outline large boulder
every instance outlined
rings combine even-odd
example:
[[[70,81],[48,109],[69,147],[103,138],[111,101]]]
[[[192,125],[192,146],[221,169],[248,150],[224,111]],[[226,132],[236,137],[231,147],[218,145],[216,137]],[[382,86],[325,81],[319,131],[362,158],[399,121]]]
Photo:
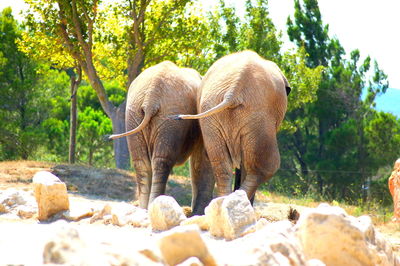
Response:
[[[38,219],[41,221],[46,220],[53,215],[63,211],[69,210],[69,201],[67,191],[66,184],[60,181],[58,177],[49,172],[45,171],[40,171],[35,174],[33,178],[34,190],[35,197],[38,205]]]
[[[214,236],[224,238],[228,240],[232,240],[246,234],[246,230],[253,230],[256,222],[256,214],[246,194],[244,190],[236,190],[236,191],[227,196],[217,198],[211,201],[211,203],[205,208],[205,214],[209,228],[209,232]]]
[[[332,207],[327,204],[321,204],[318,208],[310,209],[302,214],[296,226],[296,234],[301,244],[307,259],[318,259],[329,265],[398,265],[397,257],[393,253],[390,244],[383,239],[379,233],[375,231],[370,218],[368,216],[364,216],[357,218],[350,216],[342,209],[338,207]]]
[[[151,226],[153,230],[158,231],[164,231],[172,228],[179,225],[182,221],[186,219],[183,210],[173,197],[169,196],[162,195],[153,200],[153,202],[149,205],[148,212]]]
[[[302,266],[308,265],[302,251],[300,244],[296,238],[294,232],[293,224],[288,221],[279,221],[281,222],[268,223],[255,232],[234,240],[230,242],[229,249],[225,249],[225,254],[221,255],[218,259],[227,265],[291,265]]]
[[[213,257],[209,252],[206,245],[201,237],[199,227],[195,225],[188,225],[186,226],[182,226],[176,227],[168,231],[163,233],[159,241],[159,247],[163,257],[165,261],[168,265],[176,265],[183,262],[191,257],[195,257],[199,259],[203,265],[210,266],[217,265]]]

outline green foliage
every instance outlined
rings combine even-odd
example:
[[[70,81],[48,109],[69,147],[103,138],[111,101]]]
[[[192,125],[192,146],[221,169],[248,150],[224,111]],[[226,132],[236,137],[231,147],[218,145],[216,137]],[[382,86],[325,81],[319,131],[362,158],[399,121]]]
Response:
[[[217,59],[227,54],[247,49],[253,50],[265,58],[280,63],[281,56],[280,51],[282,43],[281,36],[277,31],[269,15],[267,0],[257,0],[255,4],[250,0],[246,0],[245,7],[246,9],[244,21],[237,16],[236,11],[233,7],[226,6],[225,1],[220,1],[220,6],[210,17],[211,33],[215,57]]]
[[[22,53],[17,48],[16,41],[19,37],[21,33],[20,27],[11,14],[11,8],[5,8],[0,15],[0,115],[1,124],[0,131],[0,160],[13,159],[27,159],[35,150],[41,141],[43,136],[38,128],[38,126],[43,120],[46,107],[38,99],[44,92],[39,89],[36,85],[39,78],[36,72],[36,63]]]
[[[100,110],[96,110],[91,107],[87,107],[79,114],[78,144],[78,160],[87,162],[91,165],[100,166],[109,166],[111,160],[112,162],[112,143],[104,140],[104,135],[112,133],[112,127],[110,119]]]
[[[400,145],[400,120],[391,114],[382,112],[374,112],[372,117],[365,125],[365,130],[366,148],[368,152],[368,156],[370,160],[370,165],[372,169],[377,169],[381,166],[389,165],[393,162],[399,157],[398,148]]]
[[[183,176],[189,177],[190,176],[190,172],[189,161],[186,161],[184,164],[177,166],[176,165],[173,169],[173,173],[174,175]]]
[[[323,66],[327,66],[329,58],[339,50],[336,48],[334,52],[329,49],[335,46],[335,41],[331,42],[328,33],[329,25],[323,25],[317,0],[303,0],[303,7],[300,3],[300,0],[295,0],[295,10],[294,17],[295,21],[293,22],[292,18],[288,17],[287,23],[288,29],[288,33],[290,40],[295,42],[299,47],[303,45],[309,55],[308,66],[312,67]]]
[[[315,98],[306,105],[299,105],[294,108],[289,104],[286,124],[292,125],[287,132],[283,131],[280,137],[280,142],[282,157],[282,169],[278,174],[279,178],[274,178],[275,187],[289,185],[291,180],[296,184],[293,193],[312,194],[316,197],[320,197],[330,200],[340,198],[350,202],[354,202],[361,198],[365,201],[368,197],[366,189],[372,176],[383,166],[392,163],[395,157],[395,149],[398,124],[394,118],[387,115],[377,117],[373,109],[375,96],[384,93],[387,87],[387,77],[375,63],[373,78],[369,80],[367,74],[372,60],[368,57],[361,62],[359,50],[351,51],[349,60],[344,57],[345,52],[339,41],[329,37],[328,26],[323,24],[317,0],[296,0],[294,19],[288,18],[288,32],[290,39],[296,43],[300,49],[304,49],[308,56],[304,57],[306,65],[313,68],[324,66],[323,76],[317,84]],[[294,86],[294,90],[305,85],[305,81],[300,81]],[[361,98],[361,92],[366,89],[368,94],[364,102]],[[286,71],[288,76],[296,71]],[[382,143],[377,139],[382,138]],[[293,77],[289,77],[292,83]],[[385,131],[389,131],[386,136]]]
[[[324,67],[320,66],[314,68],[310,68],[306,66],[307,55],[304,48],[300,47],[296,53],[290,52],[285,53],[282,58],[282,68],[286,77],[290,82],[291,89],[293,88],[288,99],[287,119],[285,119],[281,129],[289,132],[287,133],[292,133],[297,130],[302,130],[304,127],[305,120],[304,116],[299,115],[307,104],[314,102],[317,98],[317,90],[322,78]]]

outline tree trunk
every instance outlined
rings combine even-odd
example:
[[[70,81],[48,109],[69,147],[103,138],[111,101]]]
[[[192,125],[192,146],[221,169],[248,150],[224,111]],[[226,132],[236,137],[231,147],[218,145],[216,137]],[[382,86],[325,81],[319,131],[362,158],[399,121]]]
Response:
[[[93,155],[94,151],[91,147],[89,150],[89,156],[88,161],[89,159],[89,165],[92,166],[93,164]]]
[[[70,118],[70,133],[69,154],[69,161],[70,165],[75,163],[76,139],[77,119],[77,95],[74,91],[75,84],[74,83],[72,87],[71,85],[71,97]]]
[[[130,159],[128,147],[126,137],[122,137],[113,141],[115,161],[116,161],[116,167],[122,169],[128,169],[130,166]],[[111,117],[113,129],[114,134],[122,133],[126,131],[125,122],[125,115],[126,101],[124,101],[115,111]]]
[[[93,27],[97,14],[97,2],[96,0],[93,6],[93,18],[91,18],[85,14],[85,19],[81,19],[77,8],[76,1],[57,1],[59,10],[60,22],[59,30],[66,46],[70,54],[79,64],[87,76],[91,86],[95,90],[102,107],[107,116],[111,119],[113,126],[113,133],[122,133],[125,129],[124,117],[125,109],[125,104],[120,104],[122,105],[116,108],[110,100],[109,100],[102,82],[99,77],[93,62],[93,56],[92,52],[93,44]],[[121,139],[114,142],[114,150],[117,168],[129,168],[129,156],[126,139]],[[67,14],[65,11],[65,3],[72,12]],[[70,38],[71,33],[78,41],[78,44]],[[145,6],[143,6],[142,17],[140,17],[139,24],[142,22]],[[73,29],[69,32],[67,25],[68,23]],[[83,28],[82,23],[87,23]],[[83,33],[83,29],[88,30]]]
[[[84,65],[84,69],[89,78],[89,82],[96,92],[103,109],[112,122],[113,134],[119,134],[125,132],[125,114],[126,100],[120,106],[116,107],[109,101],[104,88],[103,84],[97,75],[97,74],[93,65],[90,60],[90,64]],[[130,160],[128,148],[126,138],[122,138],[114,140],[113,144],[114,150],[114,155],[117,168],[124,169],[128,169],[130,165]]]
[[[71,95],[70,116],[70,130],[69,151],[69,162],[70,164],[74,164],[76,159],[76,146],[77,124],[77,90],[82,78],[82,72],[80,67],[77,67],[78,76],[76,79],[76,75],[73,68],[67,69],[67,73],[70,77],[70,91]]]

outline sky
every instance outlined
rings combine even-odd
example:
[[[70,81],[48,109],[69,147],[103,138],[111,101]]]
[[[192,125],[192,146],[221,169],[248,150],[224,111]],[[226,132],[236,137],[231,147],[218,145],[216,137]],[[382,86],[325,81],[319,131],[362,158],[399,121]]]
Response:
[[[377,105],[383,107],[390,104],[395,106],[387,106],[398,111],[400,117],[400,68],[398,64],[400,61],[400,0],[318,0],[323,23],[329,25],[329,32],[331,37],[337,37],[348,54],[355,49],[359,49],[361,54],[361,60],[369,55],[373,60],[377,60],[380,68],[388,75],[390,96],[381,96]],[[269,10],[271,18],[278,29],[282,31],[286,47],[290,47],[291,45],[286,34],[286,21],[289,14],[293,16],[294,10],[294,5],[293,0],[269,0]],[[18,18],[22,18],[17,14],[24,9],[24,4],[23,0],[0,0],[0,10],[7,6],[12,6],[14,15]],[[244,0],[226,0],[231,4],[236,6],[239,12],[244,12],[243,4]],[[203,6],[209,7],[218,1],[213,0],[203,0]],[[385,99],[389,99],[387,104]]]

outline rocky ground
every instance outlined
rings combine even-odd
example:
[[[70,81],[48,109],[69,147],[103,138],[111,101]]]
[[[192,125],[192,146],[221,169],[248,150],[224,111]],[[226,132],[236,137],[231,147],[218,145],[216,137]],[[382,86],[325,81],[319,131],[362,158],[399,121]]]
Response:
[[[239,194],[220,200],[215,200],[205,217],[186,219],[170,199],[160,200],[149,214],[140,212],[134,207],[136,199],[136,187],[131,173],[113,169],[98,169],[81,166],[59,165],[25,161],[0,163],[0,204],[13,197],[14,203],[5,204],[7,210],[0,210],[0,265],[39,265],[46,263],[73,265],[174,265],[181,262],[185,265],[358,265],[398,265],[397,251],[398,243],[397,233],[392,231],[381,234],[368,217],[355,218],[348,215],[340,208],[325,205],[312,209],[304,207],[269,202],[261,193],[256,196],[255,212]],[[68,189],[69,207],[70,212],[39,222],[37,212],[30,212],[30,207],[37,208],[33,192],[32,176],[42,170],[49,171],[58,176]],[[182,207],[190,204],[190,184],[188,178],[173,176],[169,182],[167,194],[173,196]],[[300,215],[300,222],[288,221],[289,209],[295,209]],[[179,226],[172,228],[171,223],[177,216]],[[156,217],[165,217],[156,221]]]

